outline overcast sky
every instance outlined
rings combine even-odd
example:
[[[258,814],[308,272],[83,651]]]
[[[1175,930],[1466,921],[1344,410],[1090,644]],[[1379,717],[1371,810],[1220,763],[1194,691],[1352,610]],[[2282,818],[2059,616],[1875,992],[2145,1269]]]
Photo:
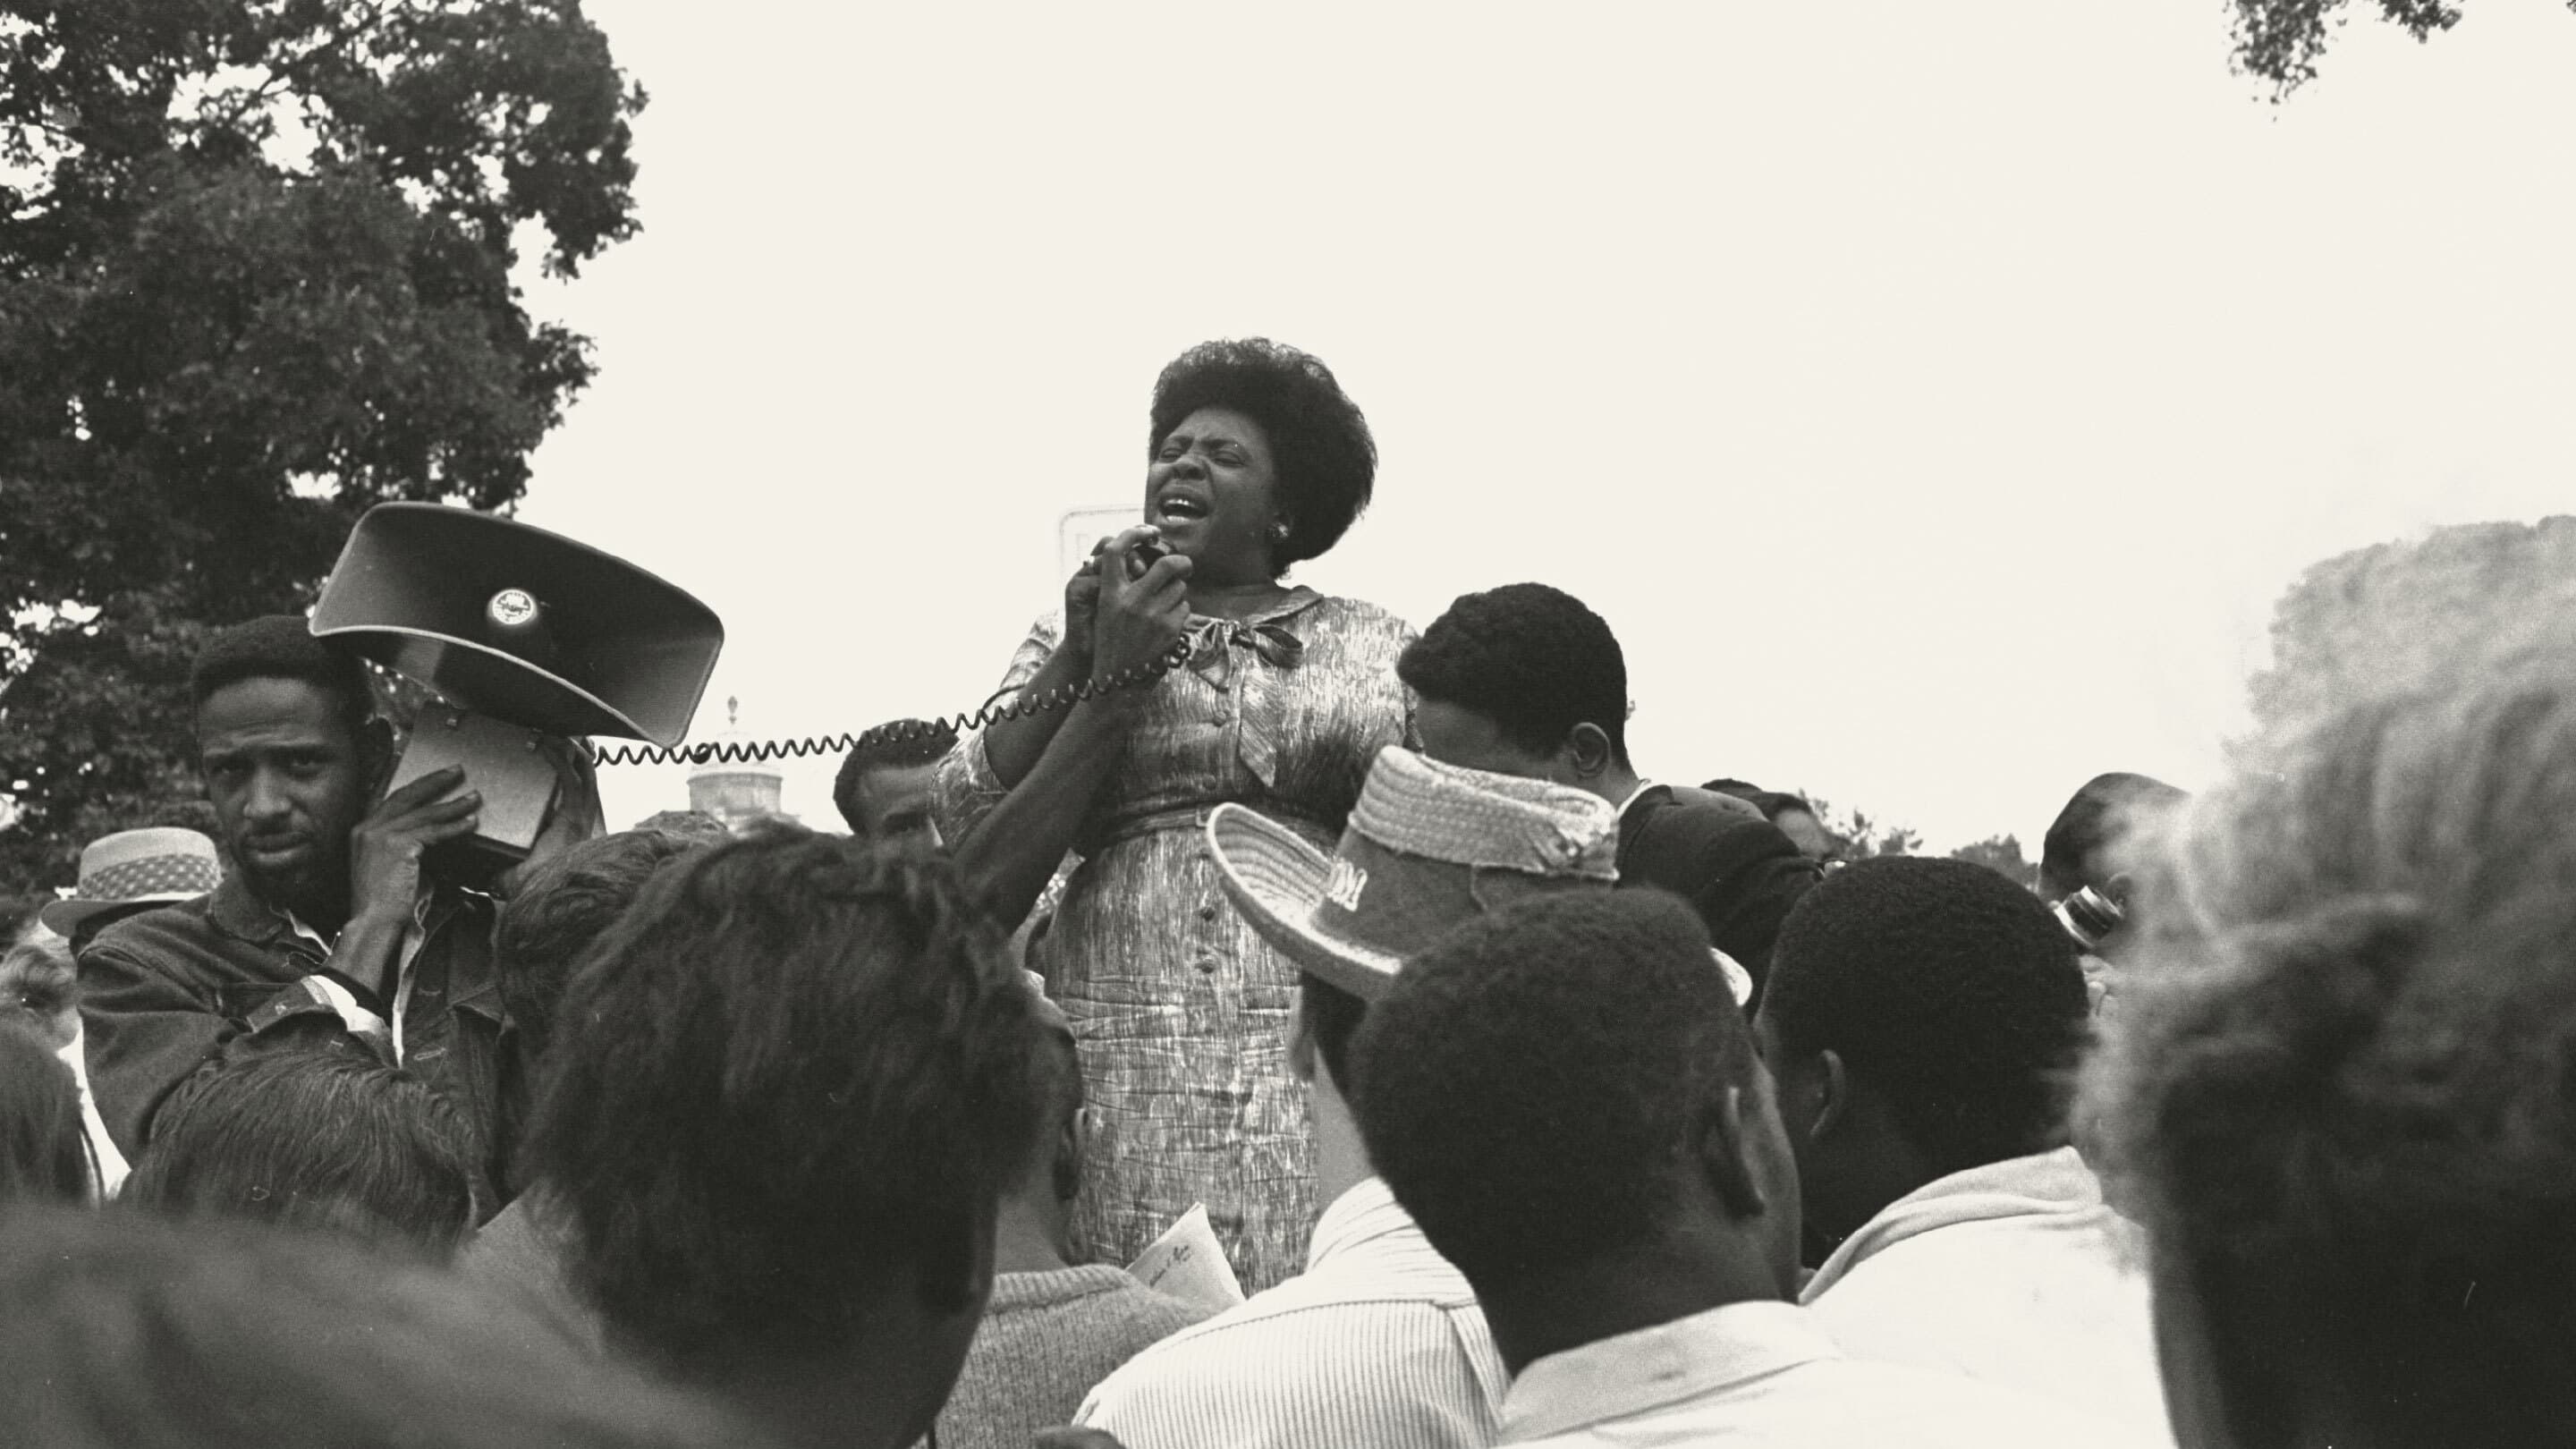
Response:
[[[590,0],[619,60],[653,95],[637,127],[643,233],[530,304],[596,338],[600,377],[541,452],[522,516],[650,566],[717,608],[731,635],[695,738],[719,731],[730,694],[755,734],[831,732],[980,702],[1027,623],[1058,595],[1056,523],[1069,508],[1140,503],[1149,384],[1168,357],[1209,336],[1267,334],[1322,355],[1370,417],[1382,454],[1377,506],[1299,580],[1428,622],[1458,593],[1527,578],[1560,584],[1604,613],[1626,646],[1638,766],[1672,781],[1734,774],[1916,826],[1936,849],[2007,831],[2031,845],[2075,784],[2114,767],[2200,784],[2213,773],[2274,598],[2309,561],[2442,522],[2538,517],[2576,500],[2575,18],[2559,0],[2475,0],[2458,29],[2424,46],[2357,18],[2312,85],[2278,108],[2227,66],[2226,6],[2158,0],[1675,6],[934,6]],[[685,803],[680,771],[613,770],[611,823]],[[790,769],[787,807],[829,825],[829,761]]]

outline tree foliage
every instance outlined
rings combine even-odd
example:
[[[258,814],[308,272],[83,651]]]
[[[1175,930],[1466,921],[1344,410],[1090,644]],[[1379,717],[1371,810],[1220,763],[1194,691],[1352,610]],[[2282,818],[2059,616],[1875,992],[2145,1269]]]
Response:
[[[2233,0],[2236,58],[2243,70],[2274,85],[2276,100],[2317,76],[2317,64],[2332,31],[2342,27],[2346,0]],[[2462,13],[2458,5],[2447,0],[2373,0],[2383,18],[2404,27],[2419,43],[2457,24]],[[2576,10],[2576,0],[2567,0],[2571,10]]]
[[[1858,809],[1843,811],[1820,798],[1799,792],[1808,802],[1831,843],[1830,859],[1849,861],[1884,855],[1909,855],[1921,848],[1920,834],[1908,827],[1882,825]]]
[[[1949,858],[1965,861],[1992,869],[2026,889],[2036,891],[2038,883],[2038,865],[2026,858],[2016,835],[2004,834],[1958,847],[1949,853]]]
[[[592,373],[586,338],[529,317],[512,273],[526,244],[562,277],[634,231],[629,119],[645,102],[573,0],[0,0],[0,574],[9,622],[0,659],[0,788],[15,799],[17,823],[0,832],[0,890],[66,883],[80,841],[110,828],[191,820],[185,664],[210,625],[307,605],[355,515],[376,502],[406,498],[504,510],[526,490],[529,455]]]

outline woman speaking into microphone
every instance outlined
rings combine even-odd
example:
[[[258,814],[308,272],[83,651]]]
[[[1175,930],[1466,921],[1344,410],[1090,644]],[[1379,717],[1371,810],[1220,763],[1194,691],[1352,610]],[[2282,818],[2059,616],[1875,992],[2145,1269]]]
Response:
[[[1253,339],[1203,343],[1166,366],[1154,387],[1142,518],[1068,581],[1062,611],[1038,622],[1010,660],[1004,695],[1142,675],[1186,640],[1187,662],[1148,683],[997,724],[963,739],[937,771],[943,826],[1002,915],[1024,913],[1067,848],[1080,854],[1037,962],[1075,1030],[1093,1127],[1072,1222],[1077,1249],[1094,1260],[1128,1261],[1191,1205],[1202,1201],[1249,1291],[1299,1271],[1316,1205],[1305,1091],[1285,1060],[1297,975],[1226,904],[1198,827],[1219,802],[1246,804],[1332,849],[1375,753],[1409,735],[1407,697],[1393,666],[1412,631],[1382,608],[1287,583],[1288,568],[1330,550],[1371,498],[1376,451],[1364,418],[1320,360],[1290,347]]]

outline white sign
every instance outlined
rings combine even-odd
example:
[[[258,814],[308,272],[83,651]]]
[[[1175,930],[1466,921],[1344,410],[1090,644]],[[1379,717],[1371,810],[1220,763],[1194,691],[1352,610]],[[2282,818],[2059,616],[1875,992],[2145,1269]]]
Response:
[[[1050,588],[1059,594],[1066,581],[1080,565],[1091,557],[1095,546],[1101,541],[1139,523],[1142,518],[1141,504],[1129,503],[1114,505],[1096,505],[1076,509],[1064,514],[1059,523],[1059,564]]]

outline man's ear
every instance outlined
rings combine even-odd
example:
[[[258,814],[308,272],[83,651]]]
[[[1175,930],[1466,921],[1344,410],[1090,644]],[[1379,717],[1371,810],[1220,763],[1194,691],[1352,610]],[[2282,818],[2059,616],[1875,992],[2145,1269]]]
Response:
[[[1585,722],[1576,724],[1568,733],[1564,747],[1576,773],[1583,777],[1597,776],[1608,770],[1615,760],[1615,752],[1606,731],[1596,724]]]
[[[1837,1052],[1828,1048],[1817,1052],[1817,1077],[1821,1096],[1816,1116],[1809,1129],[1808,1136],[1811,1141],[1826,1138],[1846,1120],[1850,1100],[1851,1086],[1845,1066]]]
[[[1738,1220],[1758,1217],[1768,1209],[1768,1202],[1750,1162],[1749,1115],[1753,1109],[1743,1085],[1729,1084],[1710,1102],[1700,1134],[1699,1148],[1704,1176],[1729,1214]]]
[[[1051,1187],[1059,1202],[1070,1202],[1078,1196],[1088,1152],[1091,1124],[1090,1108],[1086,1105],[1068,1114],[1058,1133],[1051,1164]]]

